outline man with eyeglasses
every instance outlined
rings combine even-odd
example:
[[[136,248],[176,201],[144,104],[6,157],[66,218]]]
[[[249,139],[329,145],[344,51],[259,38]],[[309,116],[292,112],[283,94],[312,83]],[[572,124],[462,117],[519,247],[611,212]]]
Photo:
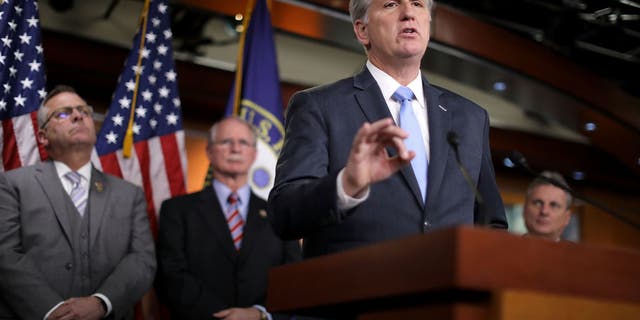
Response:
[[[266,203],[252,192],[248,180],[249,170],[256,158],[256,134],[250,124],[237,117],[229,117],[211,126],[206,152],[212,168],[213,184],[198,192],[166,200],[161,206],[158,242],[158,279],[156,287],[161,298],[168,306],[174,319],[289,319],[284,315],[270,315],[264,307],[266,296],[268,268],[301,259],[301,249],[297,241],[284,242],[275,235],[267,218]]]
[[[526,227],[529,235],[541,237],[554,241],[560,241],[562,233],[570,221],[571,215],[572,195],[566,191],[553,184],[551,180],[567,188],[568,184],[560,173],[549,171],[543,171],[540,176],[532,181],[527,190],[525,197],[525,202],[523,212]]]
[[[141,189],[119,178],[102,173],[92,166],[90,160],[96,139],[92,108],[70,86],[56,86],[45,98],[38,112],[38,140],[49,154],[49,160],[30,166],[19,168],[0,175],[0,319],[9,319],[133,319],[133,306],[151,287],[155,274],[156,264],[153,239],[150,231],[144,195]]]

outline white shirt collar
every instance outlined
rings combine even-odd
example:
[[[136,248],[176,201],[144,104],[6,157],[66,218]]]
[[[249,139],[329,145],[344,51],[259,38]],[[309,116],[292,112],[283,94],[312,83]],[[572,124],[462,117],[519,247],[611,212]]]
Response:
[[[393,101],[391,97],[393,94],[401,84],[389,75],[374,65],[367,59],[366,65],[368,69],[381,89],[385,101]],[[420,69],[415,79],[406,86],[411,89],[415,96],[417,101],[421,108],[425,108],[425,100],[421,72]]]
[[[72,171],[67,165],[62,162],[54,160],[54,164],[58,175],[60,179],[64,181],[65,177],[65,176],[68,172]],[[87,162],[86,164],[81,167],[75,172],[78,172],[81,176],[84,181],[90,181],[91,177],[91,162]]]

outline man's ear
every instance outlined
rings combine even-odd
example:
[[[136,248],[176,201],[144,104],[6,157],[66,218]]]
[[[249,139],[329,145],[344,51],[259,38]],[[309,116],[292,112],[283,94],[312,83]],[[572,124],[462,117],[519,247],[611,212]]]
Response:
[[[213,146],[213,145],[208,143],[205,149],[205,153],[207,158],[210,163],[212,162],[214,153]]]
[[[359,42],[364,46],[368,48],[369,46],[369,38],[368,33],[367,26],[362,20],[358,19],[354,24],[353,29],[354,27],[354,32]]]
[[[37,133],[37,139],[38,141],[41,145],[46,146],[48,145],[48,140],[44,131],[44,129],[39,129]]]
[[[566,213],[566,215],[564,223],[563,222],[564,227],[568,226],[568,225],[570,222],[572,214],[573,214],[571,210],[569,208]]]

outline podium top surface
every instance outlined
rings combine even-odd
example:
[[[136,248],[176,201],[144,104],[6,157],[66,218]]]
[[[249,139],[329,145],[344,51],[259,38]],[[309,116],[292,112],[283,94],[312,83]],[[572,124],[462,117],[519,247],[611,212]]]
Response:
[[[400,297],[447,290],[485,292],[513,289],[577,296],[608,300],[640,303],[640,251],[628,249],[562,242],[552,242],[544,239],[514,235],[506,231],[471,227],[456,227],[370,245],[330,255],[312,258],[301,262],[270,269],[267,308],[276,312],[336,305],[388,297]]]

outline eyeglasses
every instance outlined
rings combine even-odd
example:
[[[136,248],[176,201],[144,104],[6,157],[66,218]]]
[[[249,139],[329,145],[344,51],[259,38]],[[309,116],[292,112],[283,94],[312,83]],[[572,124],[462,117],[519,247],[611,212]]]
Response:
[[[75,109],[80,113],[85,116],[92,116],[93,112],[93,107],[89,105],[79,105],[77,106],[65,106],[57,109],[52,112],[47,118],[42,125],[41,129],[45,128],[45,127],[52,118],[55,118],[59,120],[63,120],[69,118],[72,114]]]
[[[253,147],[256,145],[244,139],[237,140],[229,139],[222,139],[224,140],[219,140],[214,142],[214,144],[223,147],[227,148],[231,148],[233,145],[237,145],[241,148],[248,148]]]

